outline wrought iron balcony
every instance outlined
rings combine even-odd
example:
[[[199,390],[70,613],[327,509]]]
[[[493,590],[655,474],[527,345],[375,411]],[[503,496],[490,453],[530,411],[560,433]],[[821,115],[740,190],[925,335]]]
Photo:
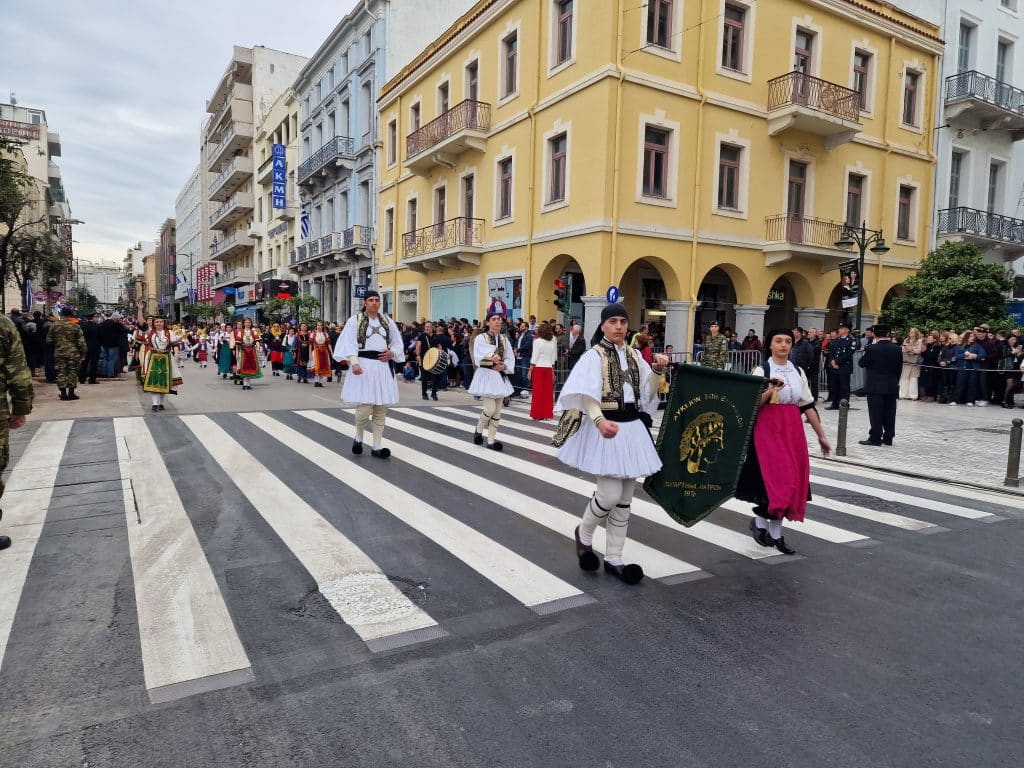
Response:
[[[483,219],[458,217],[402,234],[403,248],[403,264],[412,269],[422,271],[449,266],[456,266],[461,262],[479,265],[483,248],[482,239]]]
[[[252,123],[231,121],[221,134],[219,144],[210,150],[208,169],[212,172],[216,172],[226,163],[230,161],[237,153],[251,146],[254,136],[254,128]],[[250,173],[252,172],[250,159]]]
[[[256,277],[254,268],[242,267],[227,271],[217,276],[212,283],[212,288],[250,284],[254,282]]]
[[[484,151],[491,120],[491,106],[486,103],[467,99],[454,106],[407,137],[406,158],[404,166],[416,173],[427,174],[434,165],[450,166],[459,153],[469,150]]]
[[[226,236],[220,240],[216,240],[212,243],[210,248],[211,258],[215,260],[222,259],[250,250],[254,247],[254,242],[252,238],[245,234],[240,234],[236,232]]]
[[[855,90],[809,75],[794,71],[769,81],[768,107],[769,117],[769,135],[773,136],[789,129],[801,130],[826,137],[826,147],[830,150],[854,138],[862,128],[860,121],[860,94]]]
[[[945,117],[952,125],[981,128],[987,130],[1009,130],[1014,140],[1024,139],[1024,91],[994,78],[973,70],[952,75],[946,79],[945,101],[946,105]]]
[[[254,208],[254,194],[246,192],[237,192],[231,198],[220,206],[210,217],[210,228],[215,229],[222,229],[230,225],[246,214],[252,212]]]
[[[827,261],[832,259],[843,260],[850,258],[850,251],[835,247],[836,242],[842,237],[846,225],[840,222],[792,214],[780,214],[766,218],[765,244],[763,248],[766,266],[789,260],[795,256],[806,257]]]
[[[342,232],[343,236],[342,248],[346,250],[353,250],[361,247],[367,249],[372,249],[374,233],[373,228],[365,225],[358,225],[348,228]]]
[[[251,162],[249,158],[242,157],[233,159],[219,174],[211,184],[209,190],[209,199],[213,201],[222,202],[226,201],[231,195],[251,174]]]
[[[1024,249],[1024,220],[986,211],[964,207],[940,209],[938,217],[937,234],[951,236],[957,239],[975,243],[984,247],[1001,247],[1008,258],[1016,258]]]
[[[303,185],[311,183],[317,173],[324,171],[331,167],[342,167],[350,169],[354,166],[355,158],[355,139],[349,137],[335,136],[329,140],[309,158],[299,165],[297,177],[298,184]]]

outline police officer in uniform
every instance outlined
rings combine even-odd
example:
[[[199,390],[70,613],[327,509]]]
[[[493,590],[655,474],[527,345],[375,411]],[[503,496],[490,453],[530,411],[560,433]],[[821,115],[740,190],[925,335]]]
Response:
[[[875,341],[866,348],[859,362],[860,367],[865,369],[865,390],[868,408],[870,429],[868,439],[859,441],[861,445],[880,446],[893,444],[900,376],[903,364],[902,347],[892,342],[890,326],[879,324],[872,327]]]
[[[830,405],[827,410],[838,410],[840,402],[845,399],[849,402],[850,394],[850,383],[853,370],[853,357],[855,349],[855,342],[850,336],[850,326],[844,322],[839,325],[837,338],[828,343],[826,365],[830,368],[832,385],[829,394]]]
[[[32,410],[34,393],[31,372],[26,363],[22,342],[17,328],[9,317],[0,315],[0,475],[5,471],[9,460],[9,430],[22,427],[25,423],[25,418]],[[0,535],[0,550],[10,547],[12,541],[9,537]],[[4,483],[0,478],[0,497],[3,493]]]
[[[56,373],[56,381],[60,390],[60,400],[75,400],[80,399],[75,393],[79,378],[79,371],[82,361],[87,353],[87,345],[82,330],[70,320],[75,311],[69,307],[64,307],[61,311],[61,319],[51,326],[47,336],[47,344],[53,344]]]

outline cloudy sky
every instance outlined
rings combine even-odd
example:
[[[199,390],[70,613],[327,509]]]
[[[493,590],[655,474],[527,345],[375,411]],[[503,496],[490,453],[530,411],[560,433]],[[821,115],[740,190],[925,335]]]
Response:
[[[50,129],[60,133],[63,156],[58,160],[73,216],[86,222],[74,229],[76,256],[92,261],[121,260],[127,247],[139,240],[153,240],[164,219],[174,216],[174,201],[199,159],[199,135],[207,99],[226,68],[233,45],[261,45],[305,56],[312,55],[326,36],[358,0],[303,0],[299,4],[262,0],[177,0],[173,2],[131,2],[127,0],[36,0],[13,5],[4,12],[4,33],[0,53],[0,100],[6,103],[14,91],[19,105],[44,109]]]

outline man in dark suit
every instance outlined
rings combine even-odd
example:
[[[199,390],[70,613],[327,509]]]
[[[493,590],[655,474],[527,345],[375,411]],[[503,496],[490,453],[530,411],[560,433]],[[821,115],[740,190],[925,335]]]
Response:
[[[570,371],[588,349],[587,341],[583,336],[581,325],[573,324],[570,329],[567,335],[566,353],[567,357],[567,367]]]
[[[837,338],[829,342],[826,354],[826,364],[830,367],[832,374],[829,396],[830,404],[827,410],[839,410],[841,400],[850,400],[850,384],[853,368],[852,363],[856,344],[850,336],[850,326],[844,322],[839,325]]]
[[[90,312],[86,317],[86,321],[80,324],[87,346],[87,353],[81,364],[79,375],[80,383],[96,384],[101,351],[100,325],[96,320],[98,312]]]
[[[899,391],[899,381],[902,368],[902,351],[900,346],[892,342],[890,328],[884,325],[875,325],[873,329],[875,341],[864,350],[859,365],[865,369],[865,381],[864,388],[867,399],[870,427],[868,439],[860,441],[860,445],[892,445],[894,435],[897,403]]]

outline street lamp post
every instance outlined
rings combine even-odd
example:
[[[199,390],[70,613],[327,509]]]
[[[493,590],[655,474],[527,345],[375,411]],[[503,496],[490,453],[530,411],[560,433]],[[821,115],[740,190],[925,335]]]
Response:
[[[857,301],[855,327],[858,332],[863,332],[861,328],[865,255],[869,247],[873,254],[880,256],[888,252],[890,248],[886,245],[882,230],[868,230],[863,220],[860,228],[846,224],[840,238],[834,243],[837,248],[849,248],[855,245],[859,248]]]

